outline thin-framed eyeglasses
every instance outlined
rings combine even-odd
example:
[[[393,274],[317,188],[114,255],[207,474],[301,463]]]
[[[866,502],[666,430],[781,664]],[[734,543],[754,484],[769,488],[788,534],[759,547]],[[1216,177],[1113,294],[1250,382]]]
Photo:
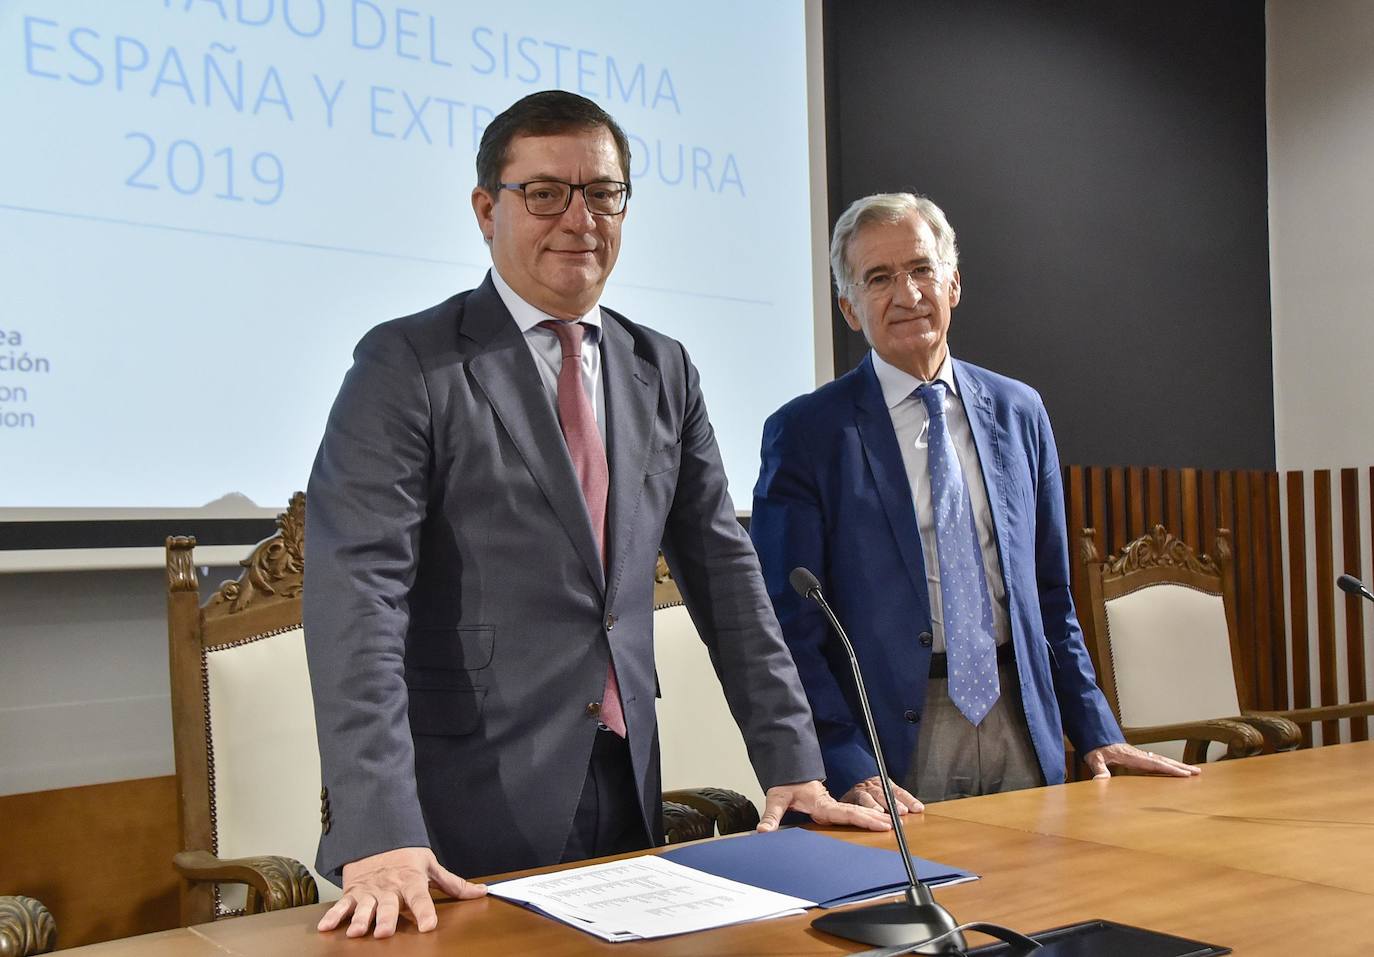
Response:
[[[936,261],[927,261],[913,266],[909,269],[892,272],[880,271],[870,274],[866,279],[849,283],[850,288],[857,288],[869,295],[876,298],[892,294],[898,282],[909,280],[923,291],[932,291],[943,281],[944,275],[943,263]]]
[[[581,192],[588,211],[594,215],[607,216],[619,215],[625,210],[631,190],[630,183],[621,181],[602,180],[579,184],[549,179],[542,179],[518,183],[498,183],[500,189],[522,192],[527,211],[534,216],[560,216],[569,208],[574,192]]]

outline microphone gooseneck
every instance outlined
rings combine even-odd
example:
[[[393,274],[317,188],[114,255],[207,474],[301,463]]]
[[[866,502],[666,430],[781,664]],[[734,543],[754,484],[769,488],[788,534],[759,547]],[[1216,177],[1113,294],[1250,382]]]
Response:
[[[1011,929],[989,924],[959,925],[946,908],[936,902],[929,888],[917,878],[907,846],[862,674],[853,645],[825,598],[816,576],[807,568],[798,566],[789,574],[789,584],[801,597],[817,604],[842,642],[848,657],[895,837],[908,878],[904,899],[852,909],[832,911],[813,920],[812,926],[825,933],[882,947],[908,945],[902,952],[928,955],[963,954],[967,945],[962,930],[970,927],[1020,947],[1026,952],[1040,948],[1040,943]]]
[[[790,573],[789,582],[795,591],[802,597],[816,602],[843,643],[854,675],[869,739],[872,745],[880,779],[896,839],[909,880],[908,897],[912,904],[934,903],[930,891],[916,876],[905,841],[904,831],[899,821],[890,781],[856,654],[850,639],[825,599],[817,579],[809,569],[799,566]]]

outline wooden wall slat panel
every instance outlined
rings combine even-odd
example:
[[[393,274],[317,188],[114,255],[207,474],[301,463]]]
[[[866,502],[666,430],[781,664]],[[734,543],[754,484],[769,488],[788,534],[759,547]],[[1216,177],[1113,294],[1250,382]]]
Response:
[[[1086,575],[1082,571],[1082,557],[1079,551],[1079,542],[1082,531],[1087,525],[1086,503],[1084,492],[1084,468],[1080,466],[1069,466],[1064,469],[1063,480],[1067,502],[1066,511],[1068,522],[1068,530],[1070,565],[1070,590],[1076,609],[1088,608]],[[1086,636],[1091,639],[1091,616],[1080,613],[1079,618]],[[1089,646],[1094,644],[1090,639]]]
[[[1293,703],[1294,708],[1311,707],[1310,641],[1307,578],[1308,561],[1305,482],[1303,472],[1294,470],[1286,475],[1288,523],[1290,595],[1289,617],[1291,640]],[[1313,742],[1309,726],[1303,725],[1304,746],[1310,747]]]
[[[1209,550],[1204,544],[1199,534],[1199,517],[1198,487],[1199,483],[1198,470],[1191,468],[1184,468],[1181,474],[1182,521],[1181,534],[1184,541],[1197,552],[1204,553]]]
[[[1331,475],[1329,470],[1316,470],[1314,474],[1314,517],[1315,529],[1314,554],[1316,574],[1314,587],[1318,626],[1318,668],[1321,705],[1336,703],[1337,698],[1333,569]],[[1335,743],[1338,739],[1338,721],[1322,722],[1322,744]]]
[[[1217,517],[1217,473],[1213,470],[1205,470],[1202,474],[1202,512],[1200,534],[1204,552],[1215,555],[1215,545],[1218,526]]]
[[[1142,467],[1134,466],[1129,468],[1128,472],[1130,491],[1130,525],[1128,531],[1129,540],[1133,540],[1148,531],[1145,513],[1146,494],[1145,485],[1145,472]]]
[[[1218,473],[1217,484],[1217,504],[1215,520],[1217,530],[1225,528],[1235,532],[1235,524],[1233,508],[1235,473],[1223,471]]]
[[[1275,708],[1275,677],[1273,667],[1273,650],[1274,642],[1270,614],[1272,588],[1270,576],[1269,550],[1270,546],[1265,473],[1256,471],[1249,474],[1249,524],[1252,528],[1253,563],[1252,568],[1253,586],[1252,590],[1253,618],[1255,631],[1254,664],[1252,675],[1254,699],[1261,709]]]
[[[1369,656],[1362,641],[1359,650],[1359,659],[1360,663],[1358,691],[1352,682],[1351,700],[1368,699],[1368,689],[1365,677],[1365,671]],[[1374,466],[1368,470],[1370,500],[1366,504],[1366,510],[1369,517],[1371,541],[1374,541]],[[1368,718],[1360,718],[1352,721],[1352,740],[1368,740]]]
[[[1076,539],[1087,522],[1086,502],[1083,493],[1083,484],[1084,468],[1080,466],[1068,466],[1063,477],[1068,504],[1067,513],[1070,527],[1069,532],[1071,539]]]
[[[1265,474],[1265,490],[1269,522],[1270,594],[1271,629],[1273,636],[1271,669],[1273,676],[1274,698],[1272,706],[1277,709],[1286,709],[1290,707],[1288,683],[1288,660],[1284,611],[1284,598],[1283,545],[1279,475],[1274,471]]]
[[[1163,505],[1161,471],[1160,467],[1149,467],[1146,471],[1146,485],[1147,503],[1146,530],[1152,529],[1156,524],[1164,523],[1165,517]]]
[[[1238,607],[1237,619],[1242,639],[1242,671],[1249,684],[1249,699],[1257,702],[1256,685],[1256,651],[1258,635],[1254,611],[1253,539],[1250,517],[1249,474],[1243,471],[1233,473],[1234,517],[1230,524],[1235,557],[1233,566]]]
[[[1173,534],[1179,537],[1183,536],[1182,496],[1180,484],[1180,469],[1166,469],[1164,473],[1164,515],[1163,524]]]
[[[1111,516],[1111,533],[1109,541],[1110,549],[1114,553],[1131,540],[1128,530],[1127,470],[1120,467],[1113,467],[1108,470],[1109,478],[1109,492]]]
[[[1235,540],[1234,536],[1236,531],[1233,510],[1235,473],[1227,471],[1218,471],[1216,483],[1216,502],[1214,538],[1224,528],[1232,533],[1232,545],[1235,549]],[[1236,586],[1237,603],[1243,608],[1243,601],[1240,596],[1238,580]],[[1239,575],[1234,561],[1231,566],[1233,577]],[[1242,627],[1242,634],[1245,634],[1243,624],[1239,623],[1240,607],[1237,611],[1238,627]]]
[[[1093,467],[1087,471],[1086,478],[1090,508],[1089,523],[1095,530],[1094,540],[1099,553],[1104,556],[1109,553],[1108,539],[1110,532],[1106,500],[1106,469],[1099,467]]]
[[[1340,471],[1342,511],[1342,571],[1362,579],[1361,538],[1362,527],[1359,497],[1359,474],[1356,468],[1345,468]],[[1347,700],[1361,700],[1365,697],[1364,662],[1363,598],[1357,595],[1344,594],[1345,628],[1348,686]],[[1368,740],[1367,719],[1351,720],[1351,740]]]

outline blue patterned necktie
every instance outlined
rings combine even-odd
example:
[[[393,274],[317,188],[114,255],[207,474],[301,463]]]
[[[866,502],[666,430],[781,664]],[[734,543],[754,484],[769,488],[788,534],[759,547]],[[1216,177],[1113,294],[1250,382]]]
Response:
[[[931,497],[934,511],[950,698],[962,714],[977,727],[1000,695],[991,604],[968,488],[947,426],[943,402],[946,384],[938,381],[920,386],[914,394],[923,401],[929,418],[927,434]]]

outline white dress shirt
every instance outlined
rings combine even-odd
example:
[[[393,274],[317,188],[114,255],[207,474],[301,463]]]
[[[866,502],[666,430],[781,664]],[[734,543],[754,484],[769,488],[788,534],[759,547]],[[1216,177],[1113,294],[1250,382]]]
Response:
[[[545,389],[556,411],[557,407],[558,377],[562,362],[562,350],[557,334],[549,329],[539,328],[539,323],[547,321],[561,321],[525,301],[514,291],[493,266],[490,273],[495,288],[523,334],[533,356]],[[602,333],[600,308],[598,304],[579,319],[585,326],[581,357],[584,389],[591,401],[604,448],[606,441],[606,422],[604,392],[601,374],[600,338]]]
[[[871,350],[871,357],[900,447],[919,526],[932,618],[933,652],[945,652],[939,560],[928,465],[928,417],[923,401],[912,393],[926,381],[893,366]],[[948,351],[933,381],[945,382],[944,406],[947,426],[968,488],[985,574],[992,603],[994,639],[1000,646],[1011,639],[1005,585],[1001,570],[989,500],[969,422],[952,373],[952,364]]]

